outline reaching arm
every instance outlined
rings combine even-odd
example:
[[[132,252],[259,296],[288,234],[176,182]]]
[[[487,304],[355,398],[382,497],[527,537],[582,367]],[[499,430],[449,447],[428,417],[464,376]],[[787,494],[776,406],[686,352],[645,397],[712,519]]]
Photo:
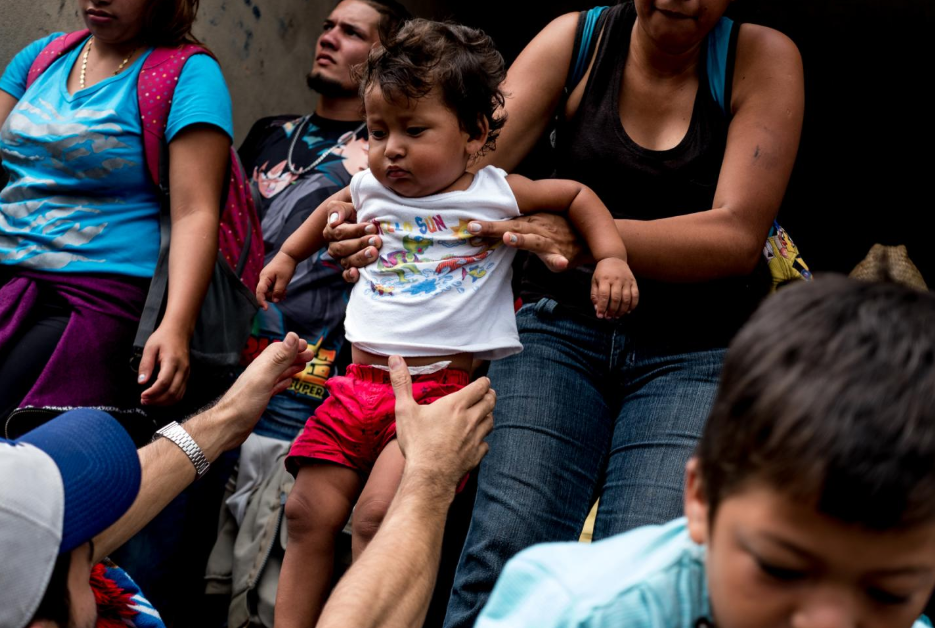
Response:
[[[303,369],[312,357],[305,341],[290,332],[283,342],[270,345],[244,372],[216,405],[184,422],[184,428],[200,447],[208,460],[212,463],[224,452],[239,446],[247,437],[272,396],[284,390],[290,385],[292,376]],[[160,438],[139,450],[142,475],[140,490],[131,508],[114,524],[94,539],[95,563],[111,553],[142,528],[196,478],[195,469],[188,457],[178,446],[164,438]]]
[[[142,404],[167,405],[177,402],[184,394],[189,371],[189,345],[217,256],[217,234],[220,216],[220,203],[231,139],[223,132],[212,125],[192,125],[179,132],[169,144],[171,238],[167,305],[162,321],[146,343],[139,368],[139,384],[149,383],[158,363],[159,375],[153,384],[141,393]]]
[[[478,169],[487,165],[495,165],[510,172],[523,160],[552,122],[553,114],[561,99],[570,64],[579,14],[575,12],[560,16],[547,25],[526,47],[510,67],[502,89],[506,96],[507,120],[497,140],[497,149],[484,155],[471,169]]]
[[[402,358],[390,357],[391,375],[397,397],[396,410],[399,444],[407,460],[400,486],[380,529],[367,548],[336,587],[322,613],[317,628],[381,628],[418,626],[423,622],[435,583],[446,516],[460,478],[479,463],[489,447],[483,441],[492,428],[495,395],[485,377],[462,390],[425,406],[419,406],[413,401],[410,377]]]
[[[297,264],[306,259],[327,244],[323,233],[327,225],[335,214],[345,212],[347,205],[351,203],[351,192],[348,186],[331,196],[315,209],[296,231],[288,237],[277,254],[262,270],[256,291],[256,296],[261,307],[267,309],[267,297],[274,303],[284,298],[287,286],[293,275]]]
[[[732,117],[712,209],[658,220],[616,220],[617,228],[627,246],[629,265],[642,277],[673,282],[696,282],[749,273],[758,261],[766,235],[782,201],[797,152],[804,110],[804,82],[801,58],[793,42],[775,30],[745,23],[739,32],[733,84]],[[561,217],[540,214],[511,221],[481,223],[480,236],[503,237],[509,245],[532,251],[554,270],[561,270],[577,258],[588,258]],[[524,84],[517,74],[533,72],[542,54],[510,69],[510,76],[517,80],[514,91]],[[523,101],[523,95],[517,93],[507,104]],[[511,121],[507,121],[502,134],[509,134]],[[536,51],[531,44],[522,55]]]

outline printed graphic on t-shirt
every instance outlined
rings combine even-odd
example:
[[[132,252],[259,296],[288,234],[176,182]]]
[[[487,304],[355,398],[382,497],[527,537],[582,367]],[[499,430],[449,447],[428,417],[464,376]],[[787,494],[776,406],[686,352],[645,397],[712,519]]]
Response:
[[[366,133],[335,149],[340,136],[359,127],[357,122],[319,128],[313,119],[303,123],[303,117],[270,128],[252,163],[245,163],[261,198],[260,216],[267,262],[277,253],[285,240],[319,204],[349,183],[352,175],[367,167]],[[315,355],[304,371],[294,376],[286,396],[304,402],[305,407],[300,410],[283,397],[273,398],[271,404],[284,406],[278,409],[281,413],[292,414],[303,422],[325,395],[325,382],[334,371],[334,364],[344,342],[342,323],[350,287],[341,277],[341,267],[322,249],[298,265],[283,300],[258,313],[242,361],[245,366],[270,343],[281,341],[287,331],[294,331],[307,340]],[[320,163],[299,175],[292,172],[304,170],[320,159]],[[292,169],[289,168],[289,150],[292,146]]]
[[[452,219],[446,219],[443,212],[414,217],[411,223],[375,219],[371,221],[376,227],[378,234],[385,237],[387,243],[401,243],[402,249],[388,251],[380,254],[371,275],[370,288],[365,294],[377,298],[405,295],[430,295],[453,290],[462,293],[469,289],[478,289],[481,281],[495,266],[495,262],[488,259],[501,244],[500,240],[481,238],[469,232],[467,226],[469,221],[460,218],[457,224],[449,224]]]
[[[10,175],[10,182],[0,193],[0,260],[25,268],[59,270],[78,264],[82,271],[110,272],[116,268],[106,263],[121,258],[121,251],[132,250],[131,242],[138,238],[132,231],[133,225],[152,209],[133,206],[149,200],[131,196],[124,200],[119,193],[125,176],[134,180],[140,176],[133,167],[138,165],[139,145],[131,148],[126,141],[127,131],[114,110],[81,109],[63,114],[56,105],[40,97],[31,102],[22,99],[10,114],[2,130],[2,159]],[[116,206],[123,206],[119,211],[107,211]]]

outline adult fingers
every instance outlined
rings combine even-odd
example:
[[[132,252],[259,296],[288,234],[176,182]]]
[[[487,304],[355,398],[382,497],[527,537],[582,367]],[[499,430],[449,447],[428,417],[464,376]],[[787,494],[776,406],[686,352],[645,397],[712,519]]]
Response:
[[[368,222],[366,223],[360,223],[326,224],[323,234],[325,240],[334,243],[351,239],[356,239],[376,234],[377,230],[374,224]]]
[[[138,371],[138,384],[144,384],[148,382],[154,370],[158,353],[158,345],[147,343],[144,348]]]
[[[400,414],[400,410],[409,406],[415,405],[412,392],[412,382],[411,377],[405,362],[402,357],[395,355],[389,358],[388,363],[390,367],[391,382],[393,387],[396,400],[397,415]]]
[[[159,373],[157,379],[153,385],[142,393],[141,402],[145,405],[154,404],[162,399],[165,394],[169,389],[175,377],[178,364],[176,359],[172,357],[168,357],[160,360]]]
[[[352,203],[334,200],[329,202],[326,209],[328,217],[327,226],[334,227],[347,223],[352,223],[356,222],[356,211]]]
[[[366,236],[340,242],[332,242],[328,249],[328,254],[335,259],[339,261],[344,268],[355,266],[365,266],[376,259],[376,251],[383,246],[383,239],[379,236]],[[371,252],[369,256],[362,255],[367,251]]]
[[[360,274],[357,269],[352,267],[347,269],[342,272],[342,276],[346,283],[355,283],[360,279]]]
[[[569,259],[557,251],[553,241],[547,237],[532,233],[523,233],[516,231],[507,231],[502,236],[503,242],[509,246],[534,253],[539,256],[552,272],[560,272],[566,270],[569,265]],[[520,225],[524,223],[516,223]]]

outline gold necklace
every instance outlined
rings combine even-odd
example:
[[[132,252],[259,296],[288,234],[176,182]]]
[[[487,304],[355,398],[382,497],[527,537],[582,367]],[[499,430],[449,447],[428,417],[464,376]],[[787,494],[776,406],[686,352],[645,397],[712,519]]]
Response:
[[[89,54],[93,43],[94,37],[92,36],[89,40],[86,50],[83,54],[79,80],[80,89],[85,89],[86,85],[86,71]],[[113,75],[115,76],[121,72],[134,54],[140,48],[136,47],[129,54],[118,66]]]

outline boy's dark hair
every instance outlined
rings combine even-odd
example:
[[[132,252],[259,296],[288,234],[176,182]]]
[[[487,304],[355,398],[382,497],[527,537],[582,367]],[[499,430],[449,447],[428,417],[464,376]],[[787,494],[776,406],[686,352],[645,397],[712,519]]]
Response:
[[[786,288],[766,301],[730,345],[722,373],[721,386],[698,450],[701,477],[712,520],[722,499],[760,482],[798,501],[815,504],[819,512],[842,521],[880,530],[913,525],[935,519],[935,296],[892,284],[864,283],[837,277],[823,277],[812,283]]]
[[[389,38],[397,31],[400,24],[412,18],[411,14],[407,8],[395,0],[359,0],[370,6],[380,14],[379,33],[381,41]]]
[[[361,98],[374,85],[379,85],[385,99],[391,102],[421,98],[437,87],[443,101],[456,115],[463,130],[474,139],[482,134],[481,118],[485,118],[489,125],[486,141],[480,153],[495,149],[496,139],[505,121],[505,114],[501,110],[505,99],[500,87],[506,75],[504,60],[489,37],[479,30],[461,25],[416,19],[403,24],[395,35],[384,40],[370,52],[367,62],[359,69]]]

